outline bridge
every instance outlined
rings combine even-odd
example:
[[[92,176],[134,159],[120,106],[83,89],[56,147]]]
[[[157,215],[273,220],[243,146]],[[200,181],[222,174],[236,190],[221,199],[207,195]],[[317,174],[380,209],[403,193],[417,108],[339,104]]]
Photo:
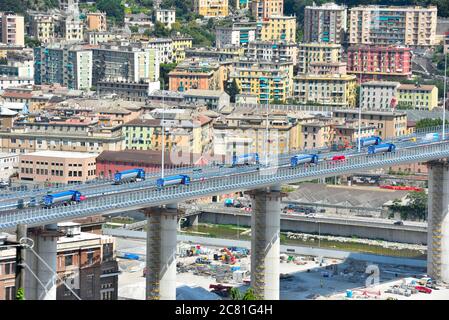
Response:
[[[421,139],[425,132],[415,134],[416,141],[412,141],[407,137],[401,137],[394,140],[396,151],[387,153],[367,154],[366,148],[359,153],[353,150],[337,153],[346,156],[345,161],[331,161],[334,152],[321,152],[319,162],[315,165],[302,165],[292,168],[289,163],[289,155],[281,155],[272,161],[261,166],[250,165],[242,168],[208,166],[201,174],[193,175],[193,168],[177,168],[176,172],[190,174],[192,178],[191,184],[157,188],[155,183],[158,173],[150,174],[147,180],[118,186],[111,185],[111,181],[103,181],[96,184],[79,186],[88,196],[87,200],[75,205],[47,208],[40,207],[20,209],[8,208],[0,212],[0,230],[13,230],[19,225],[26,225],[35,244],[35,250],[43,256],[50,267],[56,270],[56,241],[58,237],[57,222],[90,216],[142,209],[147,216],[147,266],[146,291],[147,299],[176,299],[176,256],[177,202],[203,197],[234,192],[248,191],[253,202],[251,220],[252,231],[251,284],[257,295],[265,299],[279,299],[280,200],[282,196],[280,185],[289,183],[293,183],[403,164],[419,162],[429,162],[429,172],[428,262],[427,262],[428,274],[438,280],[449,282],[449,220],[447,216],[449,197],[449,164],[447,160],[438,160],[449,158],[449,140],[443,139],[431,142]],[[39,272],[41,282],[49,284],[43,291],[32,277],[27,277],[25,286],[28,299],[56,299],[56,288],[50,272]],[[37,271],[45,269],[41,261],[35,261],[34,267]],[[7,194],[2,201],[8,202],[15,199],[13,194]],[[35,191],[36,195],[42,195],[45,190]]]

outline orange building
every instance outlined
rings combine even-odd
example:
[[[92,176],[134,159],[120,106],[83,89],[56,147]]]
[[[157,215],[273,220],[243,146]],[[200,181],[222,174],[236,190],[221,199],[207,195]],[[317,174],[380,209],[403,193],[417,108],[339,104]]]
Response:
[[[169,73],[169,90],[174,91],[186,91],[191,89],[212,90],[217,90],[224,91],[224,77],[225,75],[224,68],[218,61],[211,59],[192,59],[184,60],[184,61],[177,65],[177,67]]]
[[[87,13],[87,30],[90,31],[107,31],[106,13],[100,12],[96,12],[94,13]]]

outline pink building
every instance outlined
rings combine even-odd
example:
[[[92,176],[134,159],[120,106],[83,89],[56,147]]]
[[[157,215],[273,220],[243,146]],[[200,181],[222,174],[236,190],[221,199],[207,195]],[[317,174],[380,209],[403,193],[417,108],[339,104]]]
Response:
[[[41,151],[19,155],[19,179],[22,181],[31,181],[41,183],[45,183],[68,184],[88,181],[96,178],[96,158],[98,154],[94,153],[68,152],[56,151]]]
[[[411,64],[412,56],[410,48],[399,46],[386,46],[382,47],[376,46],[357,46],[352,46],[348,48],[347,69],[349,74],[356,74],[358,80],[361,73],[363,82],[374,80],[388,80],[388,78],[409,78],[412,74],[412,69]]]

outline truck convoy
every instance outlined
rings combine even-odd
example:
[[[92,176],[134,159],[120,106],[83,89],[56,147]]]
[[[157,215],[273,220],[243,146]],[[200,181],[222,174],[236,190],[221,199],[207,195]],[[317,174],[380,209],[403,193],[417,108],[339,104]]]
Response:
[[[296,155],[291,158],[290,161],[291,167],[295,167],[299,165],[299,164],[308,163],[312,163],[317,164],[319,159],[317,154],[300,154],[300,155]]]
[[[179,184],[188,185],[190,184],[190,177],[186,175],[172,175],[174,176],[170,176],[163,178],[159,178],[156,183],[158,188],[161,188],[165,186],[171,185],[175,185]]]
[[[143,169],[139,168],[134,168],[136,169],[132,169],[119,172],[115,173],[114,178],[114,184],[121,184],[124,182],[130,182],[141,181],[145,180],[145,172]]]
[[[368,149],[368,154],[374,154],[384,152],[394,152],[396,147],[394,144],[390,143],[384,143],[386,144],[373,145],[369,146]]]
[[[373,145],[377,145],[381,143],[382,141],[382,139],[380,137],[376,136],[372,136],[370,137],[364,137],[360,138],[360,143],[361,147],[365,147]]]
[[[73,190],[68,190],[70,191],[59,192],[61,193],[47,194],[43,199],[43,203],[44,207],[49,208],[58,205],[65,205],[74,203],[78,203],[86,199],[86,197],[82,195],[79,191]]]
[[[245,165],[258,165],[259,163],[259,157],[258,153],[249,153],[251,154],[247,154],[239,156],[234,155],[232,159],[232,164],[231,166],[233,167]]]

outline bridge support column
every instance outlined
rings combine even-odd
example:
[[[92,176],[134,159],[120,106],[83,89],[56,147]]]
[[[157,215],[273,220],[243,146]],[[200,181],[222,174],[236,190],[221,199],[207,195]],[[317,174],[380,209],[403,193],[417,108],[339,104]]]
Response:
[[[251,286],[257,296],[267,300],[279,300],[279,283],[280,230],[280,201],[281,197],[280,186],[272,186],[274,187],[255,190],[250,192],[252,200],[252,207],[254,211],[251,217],[252,234],[251,247]]]
[[[449,217],[448,213],[449,205],[449,164],[447,160],[440,160],[434,161],[428,163],[429,170],[428,211],[428,235],[427,272],[431,277],[449,284]]]
[[[176,255],[177,233],[177,206],[176,205],[168,205],[164,208],[154,207],[146,211],[147,219],[147,240],[146,269],[146,300],[176,300]]]
[[[34,241],[34,245],[33,249],[43,261],[40,260],[34,253],[29,250],[26,253],[26,261],[31,270],[31,272],[27,270],[25,278],[25,284],[26,300],[56,300],[56,293],[57,283],[56,279],[57,263],[57,240],[63,234],[57,230],[57,224],[51,224],[43,227],[28,229],[28,236]],[[36,279],[36,275],[39,280]]]

